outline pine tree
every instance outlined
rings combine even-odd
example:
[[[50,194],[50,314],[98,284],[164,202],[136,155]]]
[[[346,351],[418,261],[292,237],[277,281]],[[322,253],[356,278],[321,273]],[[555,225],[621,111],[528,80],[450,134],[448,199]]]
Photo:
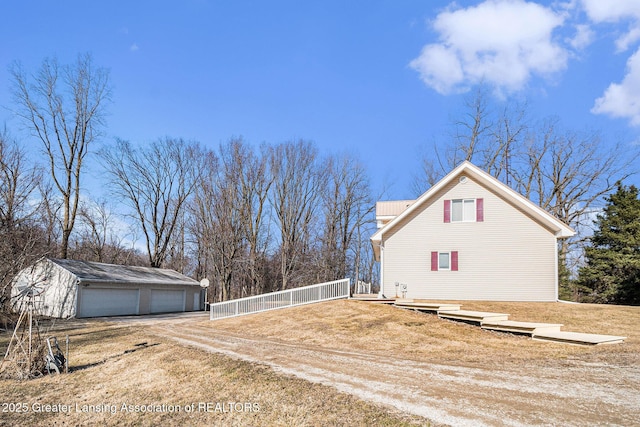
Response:
[[[586,265],[580,269],[578,281],[582,292],[586,293],[584,300],[594,302],[640,305],[640,201],[638,197],[638,189],[633,185],[629,187],[618,184],[617,192],[605,198],[607,205],[594,222],[596,229],[591,239],[591,246],[585,249]]]

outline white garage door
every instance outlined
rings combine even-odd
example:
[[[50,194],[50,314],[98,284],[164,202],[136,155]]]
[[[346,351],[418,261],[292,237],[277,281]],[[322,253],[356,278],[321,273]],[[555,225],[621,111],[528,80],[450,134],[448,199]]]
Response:
[[[77,317],[93,317],[123,315],[134,315],[138,314],[139,300],[139,289],[88,288],[82,288],[79,308]]]
[[[156,289],[151,291],[151,300],[150,309],[151,313],[157,313],[180,312],[185,310],[185,290],[160,290]]]

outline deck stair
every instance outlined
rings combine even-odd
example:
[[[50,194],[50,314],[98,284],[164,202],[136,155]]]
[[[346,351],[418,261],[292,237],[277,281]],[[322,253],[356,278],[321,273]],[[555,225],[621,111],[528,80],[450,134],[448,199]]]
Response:
[[[395,301],[395,306],[401,308],[408,309],[412,309],[416,311],[436,312],[445,311],[456,311],[460,310],[460,304],[441,303],[437,302],[418,301],[401,299]]]
[[[560,324],[539,323],[514,321],[509,320],[501,321],[489,320],[481,324],[482,329],[526,335],[533,336],[538,333],[553,332],[560,332],[560,328],[564,325]]]
[[[442,311],[438,312],[438,317],[453,320],[462,321],[477,325],[481,325],[486,322],[490,322],[507,321],[510,314],[486,312],[459,310],[455,310],[453,311]]]
[[[533,339],[538,340],[549,341],[582,345],[588,345],[611,344],[621,343],[627,338],[620,336],[602,335],[563,331],[544,331],[533,334]]]
[[[384,298],[377,295],[379,294],[353,294],[351,299],[358,301],[363,301],[375,303],[386,304],[393,304],[396,300],[393,298]]]
[[[423,300],[403,299],[397,298],[393,306],[400,308],[428,312],[435,312],[440,318],[459,321],[476,325],[483,329],[531,336],[535,340],[582,345],[593,345],[622,343],[627,337],[607,335],[591,334],[565,331],[561,331],[563,324],[557,324],[515,321],[509,320],[509,314],[461,310],[459,304],[432,302]]]

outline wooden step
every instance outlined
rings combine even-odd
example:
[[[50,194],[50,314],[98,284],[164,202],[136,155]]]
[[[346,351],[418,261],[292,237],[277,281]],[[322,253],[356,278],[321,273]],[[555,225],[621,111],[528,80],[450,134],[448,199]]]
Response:
[[[537,340],[550,341],[564,343],[584,345],[590,345],[611,344],[622,343],[627,337],[618,336],[604,335],[571,332],[555,331],[557,332],[549,331],[542,331],[544,332],[537,333],[533,335],[533,339]]]
[[[485,322],[494,321],[492,322],[501,321],[507,321],[510,314],[499,313],[485,312],[461,310],[455,311],[442,311],[438,312],[438,317],[449,319],[462,321],[479,325],[481,325]]]
[[[394,305],[400,308],[411,309],[419,311],[437,312],[444,311],[456,311],[460,310],[460,304],[454,304],[434,302],[418,301],[396,300]]]
[[[492,330],[504,332],[532,335],[536,333],[549,332],[559,332],[563,324],[533,323],[535,322],[505,321],[497,321],[491,320],[482,323],[481,328],[488,330]]]
[[[384,304],[393,304],[396,300],[392,298],[382,298],[375,294],[354,294],[351,298],[352,300],[361,301]]]

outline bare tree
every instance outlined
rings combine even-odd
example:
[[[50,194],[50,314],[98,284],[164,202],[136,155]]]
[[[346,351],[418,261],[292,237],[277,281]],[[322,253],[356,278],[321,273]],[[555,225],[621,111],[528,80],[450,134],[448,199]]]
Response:
[[[597,132],[575,132],[563,130],[557,118],[551,118],[537,125],[531,125],[527,119],[526,106],[508,106],[497,116],[488,112],[486,93],[478,91],[474,101],[466,104],[469,111],[463,128],[468,130],[463,139],[459,138],[434,150],[438,152],[445,151],[446,156],[438,154],[434,156],[442,168],[436,169],[433,158],[424,158],[425,174],[420,182],[425,182],[424,176],[439,179],[443,174],[457,165],[454,161],[469,160],[509,185],[561,220],[580,231],[587,229],[590,224],[590,216],[598,207],[599,200],[614,189],[617,182],[630,176],[632,164],[638,156],[637,148],[620,144],[610,147]],[[574,267],[566,264],[567,257],[584,238],[583,234],[571,239],[561,241],[559,251],[561,270],[566,271]],[[439,162],[443,157],[447,160]]]
[[[323,243],[322,252],[322,259],[323,271],[321,280],[333,280],[343,278],[351,275],[356,281],[361,277],[359,271],[365,247],[369,246],[365,239],[361,239],[363,229],[369,224],[373,222],[372,214],[374,206],[367,176],[363,165],[356,160],[352,155],[332,156],[327,163],[327,185],[322,193],[324,222],[324,232],[321,238]]]
[[[187,200],[194,190],[202,159],[201,151],[198,144],[186,142],[180,139],[164,138],[136,151],[128,141],[117,140],[115,145],[104,148],[101,152],[113,191],[133,208],[133,214],[141,228],[146,242],[149,264],[153,267],[162,267],[166,259],[171,240],[179,225]]]
[[[79,55],[74,65],[59,65],[56,59],[45,59],[36,75],[28,76],[18,64],[14,65],[11,70],[13,81],[13,94],[18,107],[17,113],[25,122],[34,136],[42,142],[48,161],[51,177],[62,198],[62,240],[60,246],[60,257],[67,258],[69,239],[73,230],[79,205],[81,178],[84,160],[89,150],[89,145],[99,137],[103,128],[106,102],[110,99],[109,73],[106,69],[93,67],[91,55]]]
[[[311,142],[301,141],[283,143],[273,148],[270,167],[274,175],[274,181],[271,193],[271,202],[277,221],[280,234],[280,245],[279,250],[280,256],[281,290],[286,289],[294,284],[294,272],[301,273],[300,263],[308,253],[313,236],[312,229],[319,203],[320,193],[324,186],[325,178],[322,168],[318,166],[319,160],[317,149]]]
[[[194,218],[198,225],[199,234],[198,239],[208,259],[218,285],[220,300],[227,300],[231,298],[232,292],[232,286],[238,270],[237,264],[243,253],[244,239],[242,196],[240,181],[241,171],[241,164],[236,161],[240,142],[232,140],[228,144],[220,146],[220,159],[215,158],[214,153],[210,152],[207,157],[207,163],[196,190],[193,204],[195,209]]]
[[[526,106],[515,102],[508,102],[501,111],[490,104],[489,93],[483,86],[465,98],[462,117],[453,122],[453,134],[444,142],[437,144],[421,159],[421,171],[414,177],[413,188],[416,195],[420,195],[433,185],[452,169],[464,161],[470,161],[497,178],[501,179],[508,185],[512,185],[512,170],[514,161],[520,155],[519,151],[524,141],[528,126]]]
[[[572,239],[563,239],[560,243],[560,266],[567,273],[576,269],[578,265],[570,265],[567,261],[570,256],[575,260],[582,258],[575,251],[581,251],[587,237],[584,232],[591,229],[593,214],[601,208],[600,204],[604,196],[614,190],[619,182],[625,180],[633,173],[631,165],[638,157],[638,150],[633,147],[624,147],[619,143],[611,147],[606,147],[599,133],[562,131],[556,118],[545,122],[536,133],[532,132],[529,136],[526,150],[528,163],[522,162],[523,166],[514,172],[516,187],[523,195],[535,201],[543,208],[564,222],[570,225],[580,233]],[[569,286],[565,276],[562,285]]]
[[[244,229],[244,235],[248,248],[248,255],[247,266],[249,283],[251,287],[249,294],[261,294],[267,285],[264,271],[266,267],[266,259],[269,240],[268,224],[266,220],[268,205],[268,194],[274,179],[269,168],[269,155],[266,145],[262,146],[258,155],[245,144],[236,144],[235,154],[236,162],[241,165],[241,172],[238,178],[240,182],[242,199],[242,214]]]
[[[127,264],[138,263],[136,259],[131,259],[132,251],[123,244],[128,234],[127,225],[119,223],[118,219],[106,201],[82,200],[78,215],[79,229],[76,248],[72,248],[73,258],[99,262]]]
[[[38,184],[41,180],[41,171],[37,166],[27,163],[27,157],[16,141],[11,138],[5,128],[0,134],[0,258],[2,262],[0,266],[0,305],[3,311],[7,310],[10,293],[11,280],[18,271],[48,252],[49,248],[46,244],[42,231],[38,226],[38,218],[41,205],[31,201],[37,198]]]

